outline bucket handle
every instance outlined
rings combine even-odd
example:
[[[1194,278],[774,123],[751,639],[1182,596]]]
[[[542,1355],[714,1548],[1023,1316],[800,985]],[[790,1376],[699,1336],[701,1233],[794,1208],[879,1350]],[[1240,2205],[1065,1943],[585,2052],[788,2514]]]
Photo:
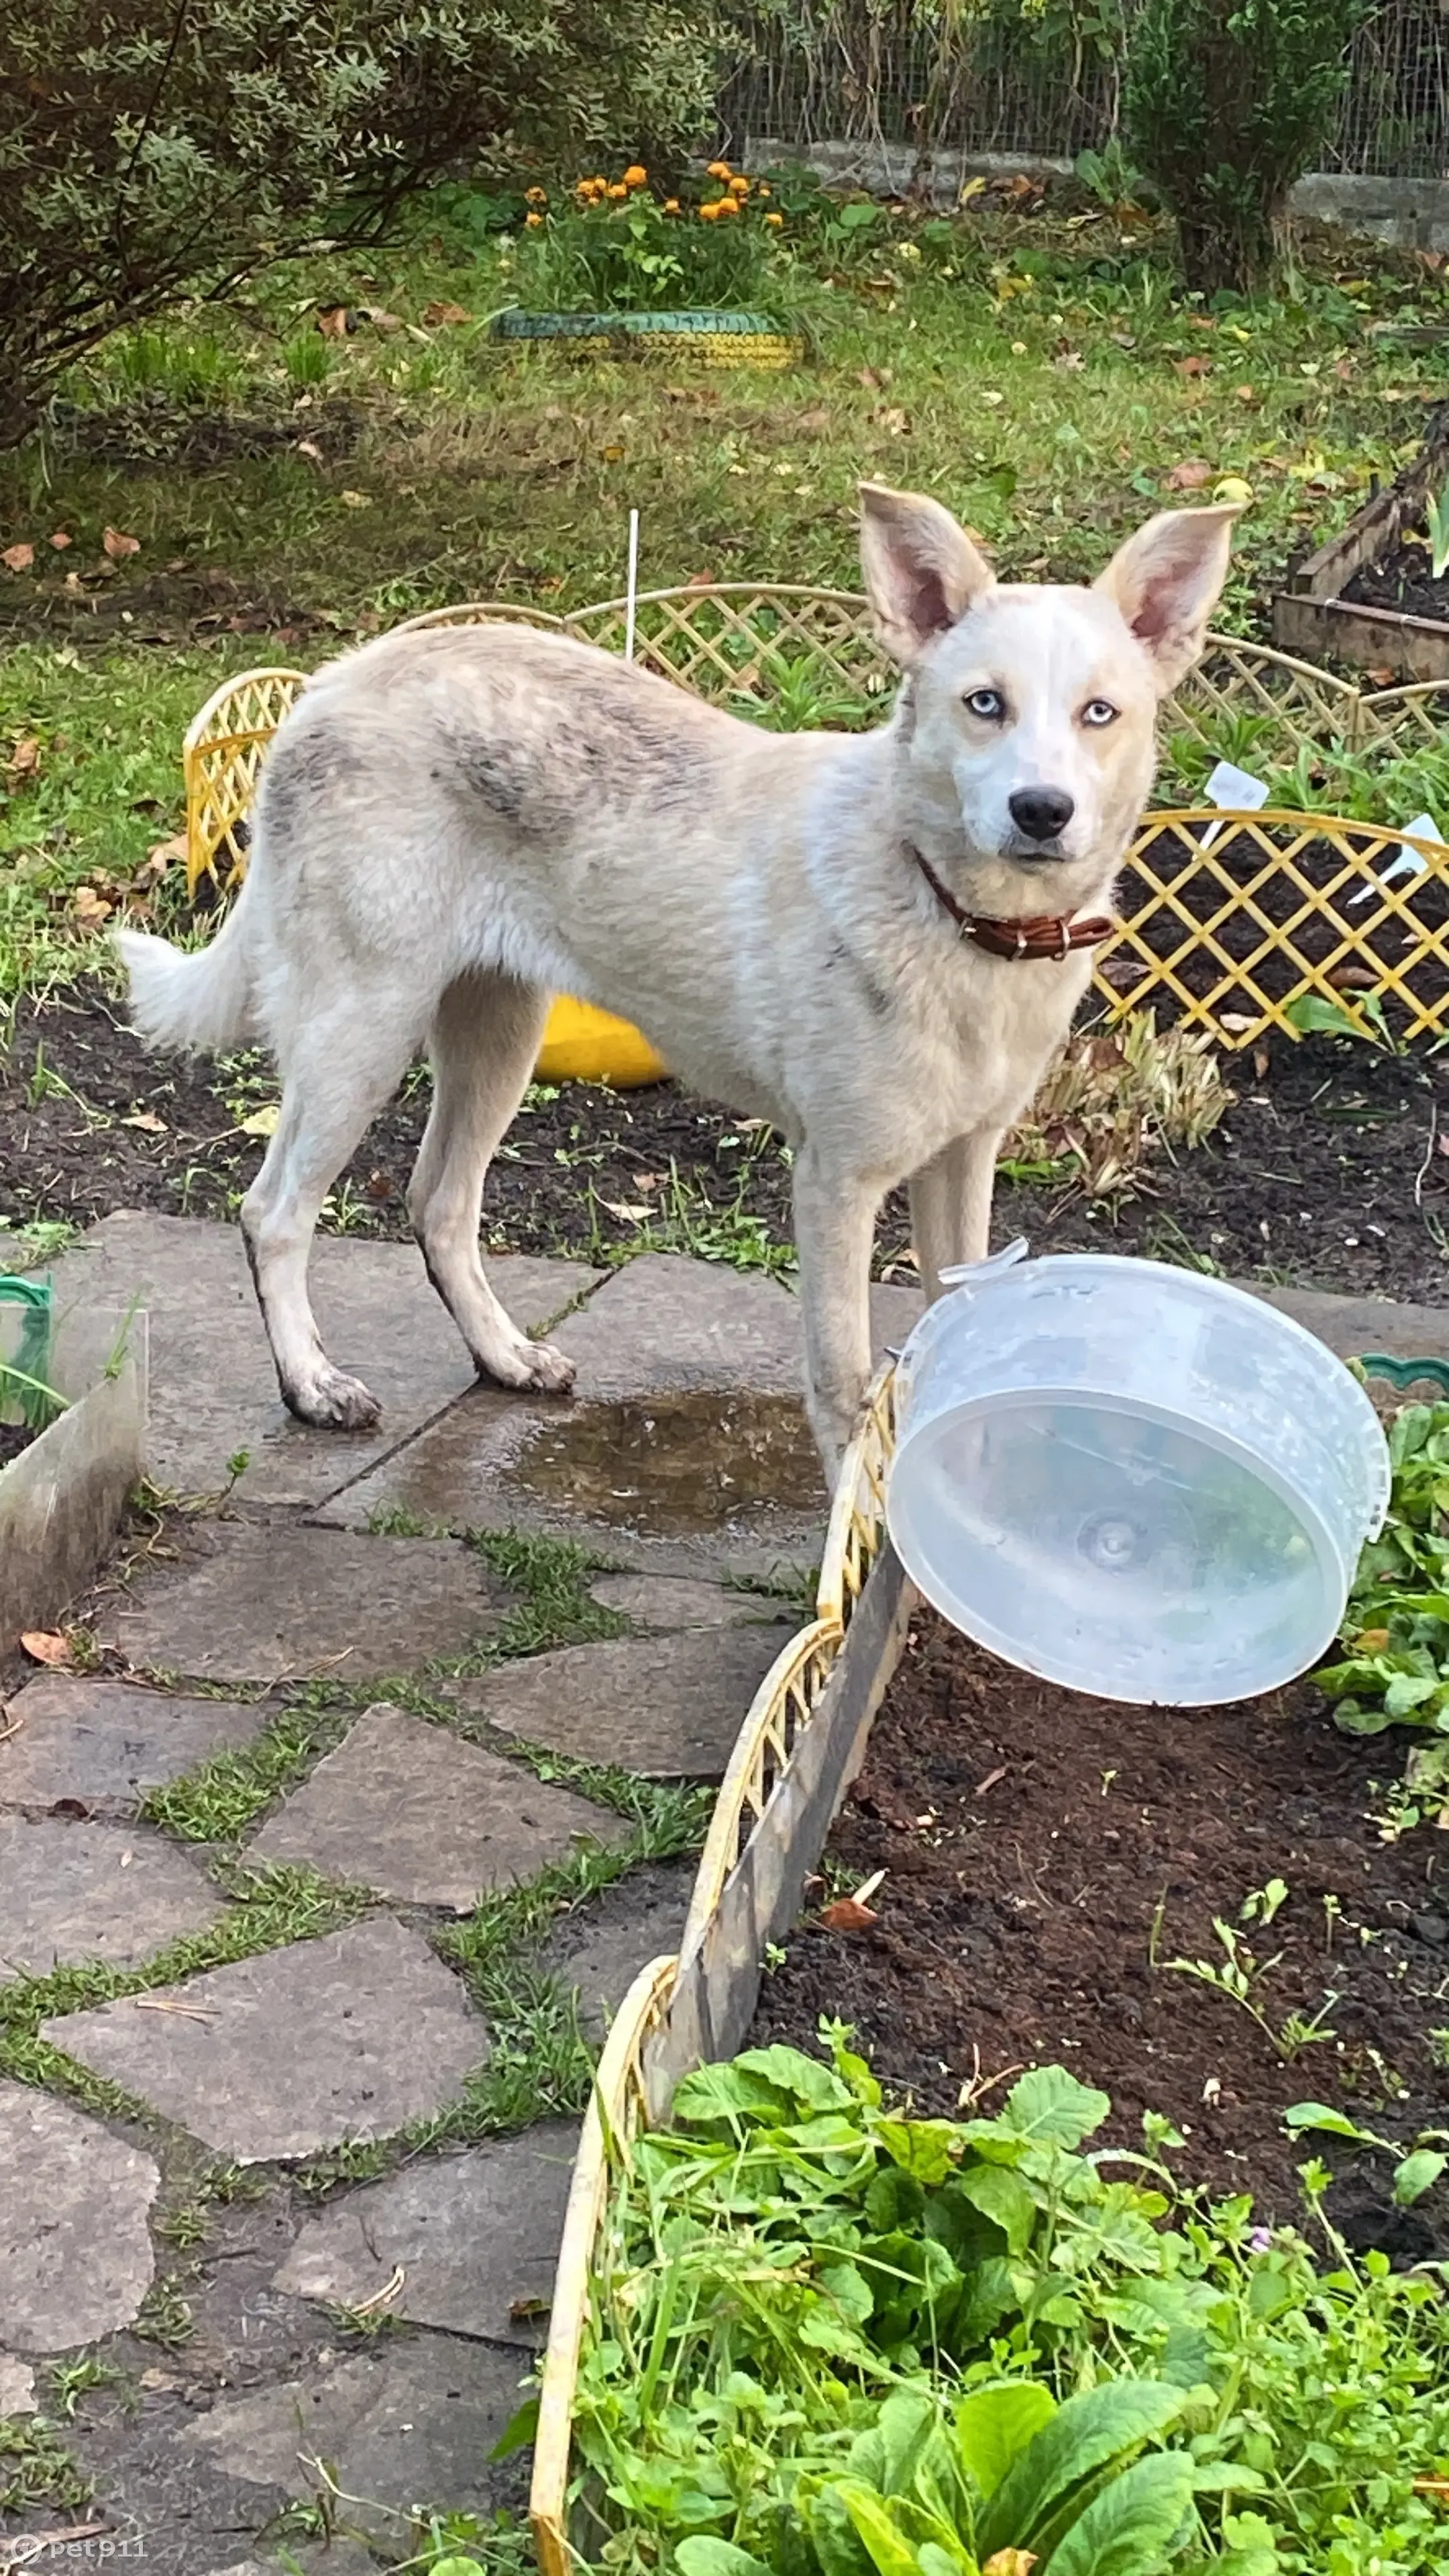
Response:
[[[1029,1244],[1026,1238],[1017,1238],[998,1253],[979,1262],[953,1266],[940,1271],[942,1286],[953,1288],[965,1285],[1017,1265],[1029,1256]]]

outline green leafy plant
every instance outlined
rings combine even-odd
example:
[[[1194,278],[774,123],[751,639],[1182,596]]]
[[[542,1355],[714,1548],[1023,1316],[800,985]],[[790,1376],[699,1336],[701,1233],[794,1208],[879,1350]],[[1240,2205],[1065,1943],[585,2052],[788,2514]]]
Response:
[[[1363,0],[1144,0],[1130,22],[1124,72],[1124,138],[1176,220],[1182,264],[1190,287],[1205,294],[1257,292],[1267,283],[1277,254],[1288,193],[1326,141],[1345,83],[1347,46],[1363,12]]]
[[[1413,2147],[1406,2150],[1368,2130],[1338,2110],[1314,2101],[1291,2105],[1284,2115],[1284,2125],[1294,2137],[1311,2132],[1331,2135],[1386,2154],[1394,2163],[1393,2196],[1397,2206],[1410,2207],[1433,2189],[1449,2165],[1449,2155],[1438,2142],[1449,2136],[1449,2131],[1434,2129],[1423,2131]]]
[[[632,164],[619,178],[583,178],[570,193],[552,200],[542,187],[528,192],[533,201],[506,257],[505,281],[519,301],[536,310],[619,312],[740,307],[769,311],[789,273],[784,219],[768,182],[754,183],[716,162],[703,182],[681,187],[679,196],[653,188],[642,164]]]
[[[596,2267],[576,2403],[576,2504],[591,2535],[588,2557],[625,2576],[1024,2576],[1033,2559],[1045,2576],[1197,2576],[1359,2576],[1375,2561],[1393,2576],[1442,2576],[1442,2518],[1430,2490],[1449,2462],[1449,2304],[1432,2275],[1395,2276],[1379,2254],[1356,2265],[1332,2233],[1326,2273],[1293,2230],[1256,2227],[1245,2197],[1210,2208],[1173,2184],[1167,2123],[1145,2121],[1145,2154],[1088,2148],[1110,2105],[1060,2067],[1021,2076],[995,2117],[919,2120],[889,2102],[839,2026],[828,2027],[829,2064],[777,2045],[695,2072],[677,2088],[671,2128],[641,2134],[621,2157]],[[1319,2209],[1327,2175],[1309,2168],[1309,2208]]]
[[[1283,1957],[1281,1952],[1260,1963],[1236,1927],[1215,1916],[1212,1927],[1224,1954],[1223,1960],[1175,1958],[1164,1963],[1169,1971],[1185,1974],[1237,2004],[1259,2027],[1283,2063],[1291,2063],[1306,2047],[1332,2040],[1334,2033],[1326,2018],[1339,1998],[1331,1993],[1311,2019],[1291,2010],[1276,2027],[1260,1995],[1259,1987]],[[1287,1892],[1281,1881],[1273,1881],[1266,1891],[1256,1891],[1245,1901],[1244,1918],[1270,1924]]]
[[[1420,1786],[1449,1788],[1449,1404],[1401,1407],[1390,1429],[1391,1495],[1383,1531],[1361,1554],[1341,1636],[1346,1652],[1313,1676],[1334,1706],[1335,1721],[1344,1732],[1369,1736],[1405,1723],[1447,1740],[1426,1750],[1439,1757],[1420,1770]]]

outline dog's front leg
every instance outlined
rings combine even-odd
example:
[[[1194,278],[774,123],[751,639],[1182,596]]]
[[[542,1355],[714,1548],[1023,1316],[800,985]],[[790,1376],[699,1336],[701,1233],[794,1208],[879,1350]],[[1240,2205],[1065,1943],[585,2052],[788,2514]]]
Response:
[[[1002,1133],[982,1130],[954,1139],[910,1180],[909,1194],[913,1239],[922,1285],[928,1304],[942,1294],[941,1273],[952,1266],[986,1258],[995,1170]]]
[[[870,1182],[827,1163],[807,1144],[798,1151],[793,1173],[793,1197],[805,1339],[807,1414],[832,1486],[855,1425],[870,1366],[869,1272],[879,1190]]]

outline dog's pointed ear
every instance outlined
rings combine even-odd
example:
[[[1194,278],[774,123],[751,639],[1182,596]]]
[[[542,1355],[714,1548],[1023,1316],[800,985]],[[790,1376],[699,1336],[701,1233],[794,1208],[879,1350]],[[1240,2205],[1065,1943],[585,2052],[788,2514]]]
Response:
[[[1113,600],[1128,627],[1153,664],[1160,694],[1169,691],[1197,661],[1203,649],[1210,617],[1227,575],[1232,527],[1241,510],[1237,504],[1211,508],[1171,510],[1157,514],[1124,543],[1093,587]]]
[[[862,568],[881,643],[900,667],[910,669],[933,640],[950,628],[995,580],[990,568],[949,511],[933,498],[867,483],[860,486]]]

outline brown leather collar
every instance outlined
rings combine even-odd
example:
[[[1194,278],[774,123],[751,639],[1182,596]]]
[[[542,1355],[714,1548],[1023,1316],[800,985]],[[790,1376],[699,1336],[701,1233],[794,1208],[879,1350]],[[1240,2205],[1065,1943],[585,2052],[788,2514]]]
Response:
[[[1063,959],[1073,951],[1095,947],[1110,936],[1115,926],[1107,917],[1097,916],[1077,921],[1055,915],[1006,920],[967,914],[919,850],[910,844],[910,853],[934,895],[958,928],[959,935],[1000,959]]]

